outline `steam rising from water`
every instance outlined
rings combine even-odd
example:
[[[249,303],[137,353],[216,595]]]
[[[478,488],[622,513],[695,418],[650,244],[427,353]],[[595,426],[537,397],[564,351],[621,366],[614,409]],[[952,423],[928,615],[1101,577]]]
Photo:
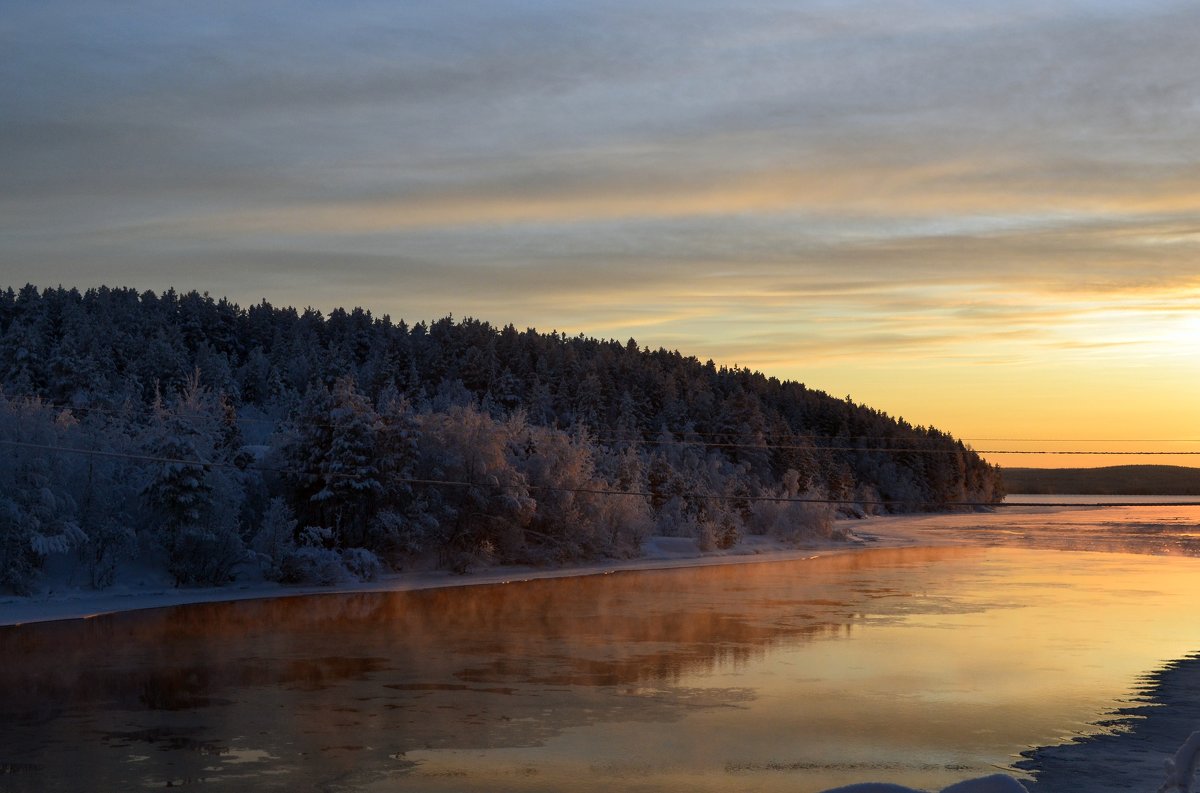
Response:
[[[891,521],[913,539],[942,545],[863,551],[800,561],[620,574],[404,593],[338,595],[197,606],[0,629],[0,760],[17,790],[73,790],[82,773],[100,789],[130,789],[188,783],[219,791],[301,787],[401,791],[563,790],[610,791],[614,784],[677,791],[757,790],[802,793],[882,776],[914,787],[935,789],[1012,764],[1022,750],[1104,730],[1097,722],[1133,692],[1137,675],[1194,650],[1200,623],[1195,607],[1200,561],[1182,557],[1184,535],[1194,529],[1195,514],[1095,511],[937,516]],[[1040,550],[1069,540],[1094,549],[1109,542],[1176,549],[1177,558]],[[1038,549],[991,547],[1012,536]]]
[[[1200,556],[1200,506],[1130,506],[1126,507],[1078,507],[1062,508],[1008,507],[995,512],[964,515],[925,515],[899,518],[871,519],[855,524],[857,533],[869,535],[876,531],[908,541],[937,545],[1022,547],[1057,550],[1117,552],[1166,556]],[[1046,500],[1056,500],[1063,497],[1053,496]]]

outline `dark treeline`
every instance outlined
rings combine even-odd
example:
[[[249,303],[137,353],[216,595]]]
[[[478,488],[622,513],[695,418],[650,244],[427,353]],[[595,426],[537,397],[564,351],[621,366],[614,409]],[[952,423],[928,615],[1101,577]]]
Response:
[[[1093,468],[1042,469],[1038,468],[1003,468],[1003,481],[1007,492],[1046,495],[1051,494],[1113,495],[1161,495],[1200,496],[1200,468],[1165,465],[1125,465]]]
[[[695,537],[702,547],[731,546],[746,532],[794,538],[829,533],[833,508],[814,499],[838,500],[842,512],[936,510],[954,503],[999,500],[998,472],[953,437],[791,382],[628,343],[446,319],[411,325],[359,309],[321,312],[259,304],[245,308],[195,292],[158,294],[122,288],[42,290],[30,286],[0,292],[0,526],[0,588],[28,592],[48,556],[71,556],[97,587],[110,583],[125,558],[159,563],[180,583],[218,583],[249,567],[277,580],[336,580],[431,557],[456,570],[487,560],[539,563],[634,553],[649,533]]]

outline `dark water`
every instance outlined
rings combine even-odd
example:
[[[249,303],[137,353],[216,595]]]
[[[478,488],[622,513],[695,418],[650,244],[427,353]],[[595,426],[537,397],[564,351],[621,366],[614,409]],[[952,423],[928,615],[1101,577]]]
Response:
[[[141,789],[482,791],[505,790],[753,790],[803,793],[853,781],[884,779],[935,789],[958,779],[1010,768],[1024,750],[1098,731],[1093,725],[1134,691],[1139,674],[1198,648],[1200,619],[1195,608],[1200,559],[975,547],[868,551],[805,561],[606,575],[409,593],[337,595],[190,606],[0,630],[0,790],[137,790]]]

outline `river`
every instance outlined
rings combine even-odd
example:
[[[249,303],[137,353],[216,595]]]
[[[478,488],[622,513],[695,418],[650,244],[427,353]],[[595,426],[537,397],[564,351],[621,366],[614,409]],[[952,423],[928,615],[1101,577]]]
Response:
[[[796,561],[612,574],[411,592],[315,596],[186,606],[0,629],[0,791],[137,790],[181,786],[199,790],[444,791],[809,791],[875,778],[934,790],[962,778],[1013,769],[1023,751],[1115,729],[1099,723],[1137,693],[1140,676],[1200,648],[1200,558],[954,543],[932,547],[884,548]]]

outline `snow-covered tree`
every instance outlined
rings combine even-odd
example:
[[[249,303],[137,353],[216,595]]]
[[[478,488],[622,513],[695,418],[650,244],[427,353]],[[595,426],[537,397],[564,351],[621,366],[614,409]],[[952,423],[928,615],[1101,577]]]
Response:
[[[798,472],[789,469],[784,475],[778,488],[765,494],[780,500],[762,500],[754,503],[748,525],[753,533],[770,536],[790,542],[830,538],[835,514],[834,506],[823,502],[825,494],[810,483],[802,480]]]
[[[114,411],[110,413],[89,412],[71,428],[64,438],[64,445],[87,451],[70,457],[69,475],[64,480],[73,494],[78,508],[79,523],[87,538],[77,553],[92,587],[101,588],[114,584],[119,563],[137,551],[137,538],[134,529],[134,516],[140,495],[137,483],[142,473],[129,456],[137,453],[128,411]]]
[[[266,577],[273,580],[282,579],[282,567],[286,560],[295,550],[297,546],[296,536],[297,522],[291,509],[284,497],[275,497],[270,502],[261,519],[261,525],[253,537],[250,544],[251,549],[258,557],[261,566]]]
[[[378,470],[381,487],[375,498],[378,508],[369,519],[365,545],[397,564],[403,556],[421,552],[427,545],[432,527],[425,508],[425,500],[415,492],[412,483],[417,473],[420,426],[419,418],[408,401],[392,384],[387,384],[378,400],[378,419],[374,457]]]
[[[526,480],[536,508],[526,531],[528,542],[550,558],[558,560],[591,558],[602,555],[614,556],[635,553],[650,527],[644,497],[613,495],[616,490],[639,486],[633,460],[625,456],[618,464],[618,481],[607,480],[597,466],[597,447],[587,436],[544,427],[529,426],[519,414],[509,420],[510,459]]]
[[[27,594],[34,586],[38,569],[47,556],[67,552],[83,544],[87,538],[78,523],[77,504],[64,483],[67,460],[53,452],[75,421],[68,412],[58,412],[36,399],[7,400],[0,393],[0,436],[5,454],[0,469],[0,589]]]
[[[474,407],[454,406],[444,413],[432,413],[423,417],[420,444],[420,467],[430,479],[454,483],[429,489],[426,495],[429,513],[436,521],[442,559],[453,569],[464,570],[473,564],[495,558],[511,558],[524,548],[524,529],[534,514],[535,506],[523,477],[508,459],[509,429]]]
[[[384,490],[375,455],[379,418],[368,399],[358,392],[353,378],[345,377],[337,379],[331,394],[331,404],[327,420],[330,424],[328,438],[329,444],[318,464],[319,490],[310,497],[318,505],[323,525],[333,528],[340,544],[346,547],[361,546],[366,539],[368,522],[377,508],[377,500]]]
[[[276,496],[286,498],[300,526],[328,530],[318,544],[298,544],[310,572],[372,568],[354,548],[363,547],[397,566],[409,555],[437,552],[457,566],[474,559],[626,553],[653,522],[656,531],[693,537],[705,547],[729,544],[746,530],[780,533],[810,521],[796,505],[760,508],[755,497],[788,492],[897,503],[892,509],[938,509],[954,501],[994,500],[1002,496],[997,470],[950,436],[790,382],[628,342],[501,328],[473,319],[408,324],[359,309],[321,311],[257,304],[245,309],[205,294],[99,287],[87,290],[0,288],[0,383],[9,404],[38,403],[38,408],[9,421],[0,440],[44,433],[39,445],[79,451],[8,447],[0,458],[0,560],[7,588],[33,587],[45,552],[72,545],[97,586],[110,579],[123,556],[156,548],[180,581],[224,578],[240,548],[239,525],[253,538]],[[650,497],[612,495],[608,490],[649,491]],[[65,407],[76,422],[54,425]],[[143,542],[130,543],[131,526]]]
[[[145,529],[165,551],[168,570],[179,584],[210,584],[228,581],[236,564],[245,558],[245,549],[238,532],[238,509],[243,491],[232,461],[232,450],[223,444],[225,415],[222,401],[201,385],[198,371],[188,378],[182,392],[168,404],[159,398],[142,443],[143,452],[155,460],[142,491],[147,505]]]

